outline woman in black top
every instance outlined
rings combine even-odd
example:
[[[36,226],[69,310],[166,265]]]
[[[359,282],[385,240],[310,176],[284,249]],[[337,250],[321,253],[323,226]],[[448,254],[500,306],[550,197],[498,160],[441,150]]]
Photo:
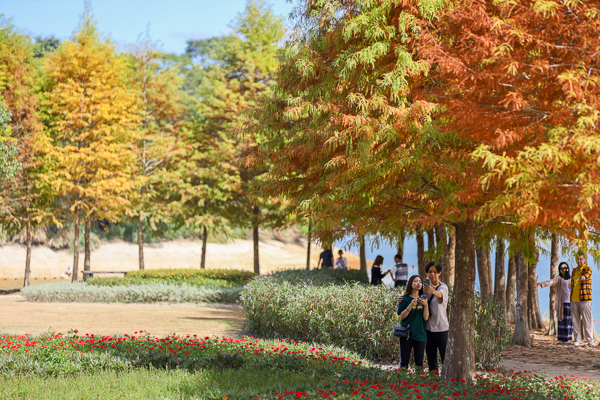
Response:
[[[382,273],[383,262],[384,258],[380,255],[378,255],[375,260],[372,267],[371,282],[372,285],[380,285],[383,283],[382,280],[387,273]]]

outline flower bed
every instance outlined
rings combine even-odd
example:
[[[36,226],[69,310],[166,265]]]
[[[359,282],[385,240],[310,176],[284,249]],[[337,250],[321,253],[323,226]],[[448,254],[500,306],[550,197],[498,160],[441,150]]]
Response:
[[[536,400],[546,399],[550,400],[561,399],[596,399],[600,397],[600,385],[586,378],[564,377],[554,380],[547,380],[532,373],[515,371],[506,374],[498,373],[489,373],[483,376],[478,374],[476,381],[469,384],[464,381],[443,382],[439,378],[428,375],[413,375],[412,379],[400,380],[396,382],[379,382],[375,383],[366,381],[338,381],[339,385],[336,390],[317,390],[311,393],[299,391],[286,391],[274,394],[270,399],[288,399],[307,398],[330,399],[392,399],[453,400],[491,398],[495,399]]]
[[[57,283],[29,286],[19,291],[28,301],[45,302],[158,302],[181,303],[201,303],[205,302],[234,303],[238,302],[242,287],[213,287],[207,286],[201,287],[185,284],[149,283],[145,284],[125,286],[98,286],[80,282],[78,283]]]
[[[197,372],[201,375],[189,375],[187,394],[184,398],[273,399],[293,399],[302,398],[325,399],[373,399],[386,398],[435,400],[444,399],[480,399],[484,398],[533,400],[544,399],[591,399],[600,397],[600,385],[585,379],[569,377],[548,380],[531,373],[506,373],[492,372],[477,376],[475,382],[456,381],[444,382],[436,375],[400,370],[388,371],[373,367],[353,353],[337,348],[327,348],[291,341],[267,341],[246,337],[242,339],[181,337],[154,338],[142,332],[135,336],[108,336],[80,335],[75,331],[66,334],[48,334],[37,337],[6,335],[0,337],[0,378],[6,390],[13,380],[22,384],[32,379],[79,379],[80,374],[94,374],[99,380],[103,374],[130,374],[137,370],[148,368],[159,375],[173,370]],[[229,377],[236,376],[263,382],[273,381],[271,376],[286,377],[286,381],[279,381],[278,386],[287,388],[265,394],[259,384],[255,388],[257,395],[230,389],[232,383]],[[211,381],[212,385],[220,384],[219,390],[213,389],[208,397],[207,383],[195,388],[194,382],[209,371],[217,371],[210,376],[220,382]],[[93,395],[93,389],[89,389],[88,394]]]
[[[350,352],[332,347],[328,348],[316,347],[309,344],[283,341],[265,341],[246,337],[239,339],[207,337],[201,338],[194,336],[157,338],[140,331],[138,336],[98,336],[87,334],[80,336],[76,330],[65,335],[61,333],[30,337],[26,335],[9,335],[0,337],[0,375],[9,376],[29,376],[33,375],[50,376],[70,375],[81,372],[106,371],[123,371],[141,367],[176,368],[195,370],[205,368],[232,369],[245,368],[271,368],[298,371],[312,371],[323,369],[337,370],[341,367],[362,367],[366,362]]]

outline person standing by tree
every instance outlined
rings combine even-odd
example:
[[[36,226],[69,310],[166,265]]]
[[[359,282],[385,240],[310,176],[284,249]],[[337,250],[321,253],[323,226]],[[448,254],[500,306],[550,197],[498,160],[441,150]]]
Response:
[[[324,251],[320,254],[319,258],[318,267],[325,267],[329,268],[333,267],[333,255],[332,251],[329,246],[325,246]]]
[[[406,286],[408,278],[408,265],[402,262],[402,257],[399,253],[394,256],[395,265],[390,271],[390,275],[394,281],[394,285],[397,289],[397,287],[402,287]]]
[[[346,269],[347,265],[347,258],[343,256],[343,252],[344,251],[340,250],[338,252],[339,257],[336,260],[335,265],[337,269]]]
[[[560,344],[567,344],[572,338],[573,327],[571,314],[570,293],[569,289],[570,283],[569,265],[565,262],[561,262],[559,265],[559,276],[549,280],[537,283],[537,287],[542,287],[542,288],[555,286],[557,287],[556,296],[558,328],[557,333],[557,338]]]
[[[447,310],[449,291],[448,286],[440,281],[440,277],[442,272],[442,267],[431,262],[426,265],[426,272],[431,284],[424,283],[423,289],[427,294],[427,301],[429,305],[430,316],[426,323],[426,328],[427,340],[426,349],[429,371],[439,371],[439,366],[437,360],[438,350],[442,364],[444,361],[448,339],[449,325],[447,314]]]
[[[416,366],[423,367],[425,349],[427,338],[425,322],[430,318],[428,301],[420,297],[423,293],[423,285],[421,277],[417,275],[412,275],[407,284],[404,295],[398,306],[397,312],[401,321],[401,326],[408,327],[410,322],[409,337],[399,339],[400,353],[400,366],[407,369],[410,358],[411,352],[414,348],[414,358]]]
[[[570,297],[574,336],[574,346],[590,345],[594,345],[593,334],[593,322],[591,306],[592,296],[592,270],[587,264],[587,256],[581,249],[576,256],[578,267],[574,269],[571,281],[571,295]]]
[[[378,255],[373,263],[372,267],[371,276],[371,284],[377,286],[377,285],[381,285],[383,283],[382,281],[385,276],[388,272],[384,273],[382,273],[382,269],[384,258],[380,255]]]

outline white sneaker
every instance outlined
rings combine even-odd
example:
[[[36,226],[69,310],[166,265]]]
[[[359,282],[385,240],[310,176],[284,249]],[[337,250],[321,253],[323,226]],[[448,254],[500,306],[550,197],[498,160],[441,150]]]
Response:
[[[582,346],[585,346],[585,344],[581,342],[577,341],[572,344],[576,347]]]
[[[593,347],[597,345],[594,341],[589,341],[585,343],[587,344],[586,345],[590,347]]]

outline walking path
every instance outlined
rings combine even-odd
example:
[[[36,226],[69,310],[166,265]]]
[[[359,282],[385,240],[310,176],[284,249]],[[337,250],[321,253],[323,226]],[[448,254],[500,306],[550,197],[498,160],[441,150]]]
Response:
[[[559,375],[584,375],[595,381],[600,381],[600,347],[575,347],[571,344],[563,345],[558,344],[555,336],[544,335],[542,331],[534,331],[531,335],[531,347],[511,346],[502,353],[503,357],[502,367],[508,370],[521,371],[525,370],[530,371],[553,378]]]
[[[236,305],[155,304],[91,303],[38,303],[26,302],[21,295],[0,295],[0,333],[36,335],[45,332],[52,331],[65,333],[72,329],[77,329],[80,334],[89,333],[106,335],[115,334],[133,334],[142,330],[156,336],[164,336],[174,333],[179,335],[218,336],[237,336],[241,330],[245,316],[240,306]]]

